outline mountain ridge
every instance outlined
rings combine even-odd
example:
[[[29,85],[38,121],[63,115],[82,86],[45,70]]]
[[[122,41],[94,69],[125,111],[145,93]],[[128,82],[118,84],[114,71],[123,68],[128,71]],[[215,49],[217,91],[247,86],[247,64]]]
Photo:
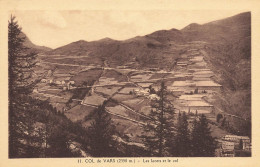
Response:
[[[46,51],[50,51],[53,49],[45,46],[40,46],[33,43],[23,31],[21,34],[21,37],[25,38],[24,39],[24,46],[28,48],[32,51],[39,53],[48,52]]]
[[[122,40],[122,41],[112,39],[107,37],[99,40],[89,42],[82,40],[87,43],[89,44],[94,43],[100,43],[101,46],[103,43],[108,41],[112,43],[114,42],[116,43],[120,42],[124,43],[126,41],[132,40],[132,41],[136,38],[147,38],[154,39],[159,42],[163,44],[170,42],[182,43],[194,40],[196,37],[197,41],[199,39],[203,40],[212,41],[211,42],[215,40],[218,41],[222,39],[225,35],[230,36],[226,38],[230,38],[234,33],[234,30],[237,31],[237,29],[244,25],[249,25],[250,12],[244,12],[227,18],[209,22],[204,24],[191,23],[182,29],[180,30],[172,28],[173,29],[167,30],[159,30],[149,34],[142,36],[137,36],[126,40]],[[60,47],[54,49],[53,51],[57,51],[76,42],[83,41],[81,40],[79,40]],[[231,29],[230,26],[234,26]],[[230,33],[230,35],[226,34]],[[49,52],[50,54],[53,52]],[[212,36],[211,38],[208,37]],[[238,28],[235,27],[238,26]]]

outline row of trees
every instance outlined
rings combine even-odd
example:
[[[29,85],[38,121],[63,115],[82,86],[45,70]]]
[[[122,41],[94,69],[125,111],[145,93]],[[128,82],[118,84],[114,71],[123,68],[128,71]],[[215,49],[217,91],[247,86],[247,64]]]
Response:
[[[149,115],[150,119],[143,127],[143,135],[140,136],[146,148],[140,152],[140,156],[159,157],[167,156],[186,157],[210,157],[215,156],[215,152],[216,144],[213,137],[212,138],[211,133],[205,114],[195,118],[190,129],[188,121],[188,117],[184,112],[183,114],[179,113],[177,120],[177,124],[174,124],[174,107],[167,98],[167,89],[163,82],[161,88],[157,93],[160,98],[153,103],[151,111]],[[108,114],[105,110],[105,103],[95,110],[94,120],[89,129],[90,139],[91,141],[89,146],[93,156],[112,156],[116,155],[121,156],[132,156],[137,149],[131,149],[126,145],[124,149],[126,153],[120,152],[114,148],[118,148],[117,144],[113,138],[116,134],[115,128]]]
[[[25,151],[22,146],[23,141],[31,141],[30,135],[25,135],[29,133],[33,123],[32,115],[30,104],[28,104],[28,98],[27,94],[31,92],[33,88],[33,83],[34,82],[30,81],[32,73],[32,67],[36,64],[34,62],[36,54],[33,53],[27,54],[26,53],[27,48],[23,46],[24,38],[21,37],[21,29],[15,20],[15,17],[11,16],[8,26],[8,56],[9,64],[8,68],[9,76],[9,157],[17,157],[20,153]]]
[[[191,130],[190,130],[187,116],[184,112],[182,116],[180,112],[179,114],[177,122],[177,125],[174,125],[174,107],[167,98],[167,91],[166,87],[162,81],[161,87],[157,94],[160,98],[152,105],[152,109],[150,115],[150,120],[147,125],[144,126],[144,134],[142,137],[147,149],[149,156],[159,156],[157,157],[166,156],[178,156],[182,157],[193,156],[197,157],[214,156],[215,152],[216,145],[211,135],[210,129],[205,115],[201,115],[198,121],[195,117],[193,124]]]
[[[39,80],[33,78],[33,69],[36,64],[36,53],[30,51],[30,48],[25,47],[24,44],[25,37],[23,37],[21,28],[16,21],[14,16],[12,16],[8,23],[8,55],[9,63],[8,68],[9,76],[9,91],[8,89],[9,97],[9,158],[32,157],[64,157],[79,156],[81,154],[71,151],[69,141],[74,138],[70,134],[81,133],[76,130],[81,128],[79,127],[75,128],[75,125],[63,115],[59,113],[48,102],[32,98],[30,94]]]

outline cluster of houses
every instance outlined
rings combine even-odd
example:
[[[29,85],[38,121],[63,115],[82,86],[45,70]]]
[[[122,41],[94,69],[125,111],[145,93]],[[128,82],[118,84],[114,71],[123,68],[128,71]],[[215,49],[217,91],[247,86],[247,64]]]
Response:
[[[155,94],[150,94],[150,89],[146,88],[147,89],[143,89],[137,88],[138,89],[133,89],[133,93],[138,96],[144,96],[152,100],[158,100],[159,98],[159,96]]]
[[[66,77],[68,78],[60,79],[61,78],[53,79],[42,79],[41,82],[46,83],[53,84],[57,84],[55,85],[59,86],[63,87],[63,90],[70,90],[75,85],[75,81],[70,80],[70,77]]]
[[[220,148],[219,155],[217,156],[226,157],[234,157],[236,156],[236,152],[239,151],[247,152],[251,152],[251,145],[250,138],[247,136],[228,135],[224,135],[219,142],[221,146]]]

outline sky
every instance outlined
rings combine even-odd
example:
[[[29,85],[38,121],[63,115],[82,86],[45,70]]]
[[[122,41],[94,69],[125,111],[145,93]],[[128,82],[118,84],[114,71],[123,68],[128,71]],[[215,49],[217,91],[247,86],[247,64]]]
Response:
[[[191,23],[195,23],[202,24],[235,15],[246,11],[223,10],[225,11],[199,10],[192,11],[160,10],[143,10],[135,11],[127,10],[129,11],[115,10],[92,10],[82,11],[78,10],[62,11],[32,11],[27,10],[23,11],[12,11],[11,13],[16,16],[18,23],[22,28],[22,30],[35,45],[46,46],[51,48],[55,48],[80,40],[93,41],[108,37],[117,40],[123,40],[135,37],[136,36],[143,36],[158,30],[168,30],[174,28],[179,29],[183,28]]]

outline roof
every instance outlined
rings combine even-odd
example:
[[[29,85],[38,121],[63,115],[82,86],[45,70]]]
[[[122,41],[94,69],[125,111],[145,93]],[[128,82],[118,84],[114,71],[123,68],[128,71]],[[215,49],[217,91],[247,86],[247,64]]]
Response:
[[[243,136],[231,135],[226,135],[222,137],[229,138],[235,138],[248,140],[251,139],[247,136]]]

